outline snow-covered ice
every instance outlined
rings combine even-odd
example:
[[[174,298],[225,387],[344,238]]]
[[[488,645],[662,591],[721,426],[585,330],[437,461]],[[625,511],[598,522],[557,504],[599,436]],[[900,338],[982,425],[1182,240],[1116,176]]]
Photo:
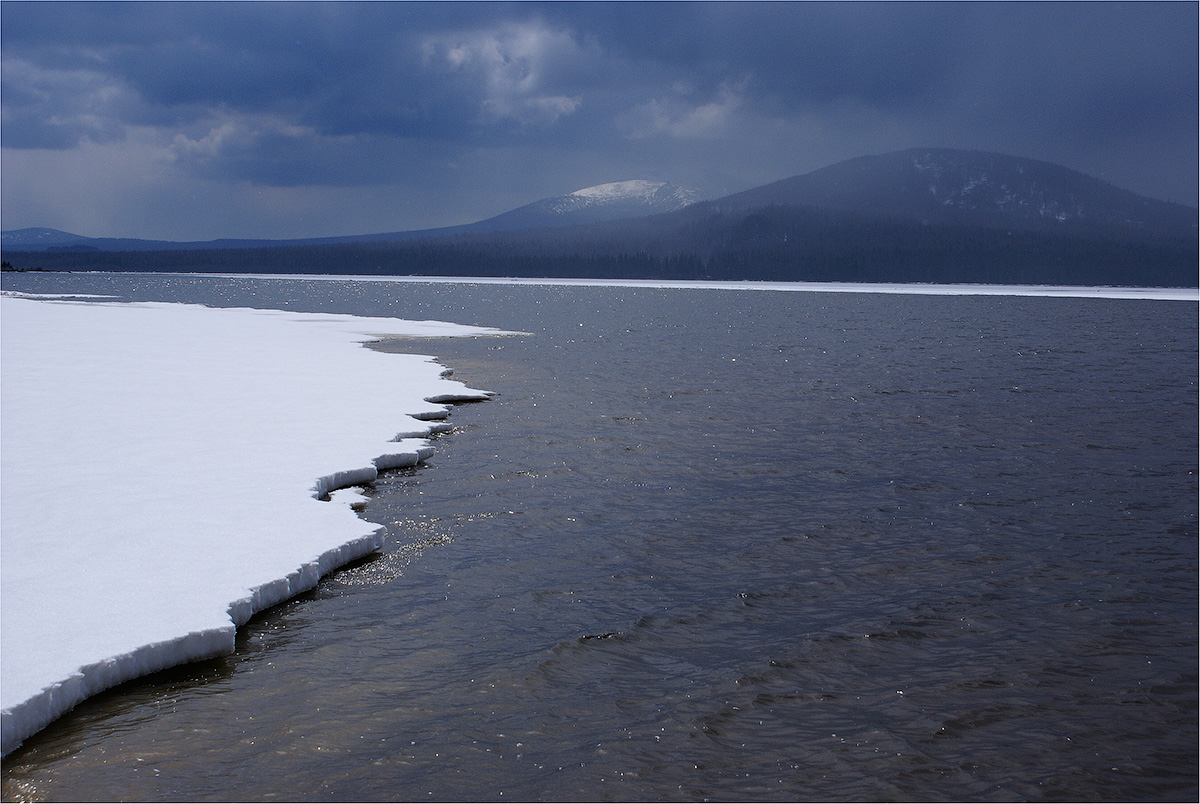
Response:
[[[1190,288],[1091,286],[1013,285],[907,283],[802,282],[697,280],[666,280],[559,278],[520,278],[350,275],[276,274],[209,274],[210,277],[291,280],[417,283],[583,286],[699,290],[890,294],[897,295],[950,295],[1009,296],[1177,301],[1200,301],[1200,289]]]
[[[432,322],[155,303],[59,302],[9,297],[0,298],[0,537],[0,704],[4,755],[85,697],[135,676],[233,650],[235,629],[254,613],[310,588],[329,570],[379,549],[381,533],[350,510],[353,491],[328,491],[373,480],[378,469],[415,464],[431,451],[425,436],[437,429],[449,402],[486,399],[488,394],[454,382],[430,356],[379,353],[361,344],[381,336],[466,336],[501,334],[496,330]]]

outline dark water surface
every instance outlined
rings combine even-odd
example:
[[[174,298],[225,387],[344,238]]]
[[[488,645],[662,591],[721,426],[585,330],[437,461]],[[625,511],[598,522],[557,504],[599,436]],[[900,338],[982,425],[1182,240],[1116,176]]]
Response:
[[[4,761],[3,798],[61,800],[1197,800],[1197,779],[1197,304],[1178,302],[335,282],[104,276],[4,278],[6,289],[116,293],[121,297],[439,319],[528,331],[525,338],[411,341],[385,347],[436,355],[467,384],[499,393],[491,402],[458,407],[427,465],[380,479],[362,516],[388,526],[387,553],[336,573],[313,592],[255,618],[241,633],[238,654],[157,675],[87,701]],[[70,465],[59,480],[69,498]]]

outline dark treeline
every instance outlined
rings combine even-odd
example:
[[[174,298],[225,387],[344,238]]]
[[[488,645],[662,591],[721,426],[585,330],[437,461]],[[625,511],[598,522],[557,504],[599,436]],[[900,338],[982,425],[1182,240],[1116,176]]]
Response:
[[[1198,251],[1196,237],[1147,237],[1076,228],[1053,232],[956,225],[926,225],[908,220],[870,218],[790,207],[771,207],[744,213],[699,212],[667,228],[650,218],[605,225],[409,241],[200,250],[108,252],[5,252],[4,259],[18,269],[137,272],[282,273],[443,276],[903,282],[1165,286],[1196,287]]]

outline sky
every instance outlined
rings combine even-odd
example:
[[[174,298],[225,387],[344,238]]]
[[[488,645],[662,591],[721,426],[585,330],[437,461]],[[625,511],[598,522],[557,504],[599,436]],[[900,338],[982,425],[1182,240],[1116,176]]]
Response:
[[[852,158],[914,147],[947,147],[994,151],[1055,162],[1154,198],[1198,205],[1198,3],[386,3],[4,2],[0,17],[0,228],[49,227],[89,236],[197,240],[231,237],[291,238],[400,231],[474,222],[544,198],[602,183],[632,179],[672,181],[716,198]]]

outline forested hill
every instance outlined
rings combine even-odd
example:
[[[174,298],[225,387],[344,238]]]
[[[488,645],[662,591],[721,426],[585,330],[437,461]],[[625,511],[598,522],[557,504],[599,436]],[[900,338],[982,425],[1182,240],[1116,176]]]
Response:
[[[1003,226],[1058,231],[1085,228],[1171,235],[1197,232],[1197,209],[1146,198],[1085,174],[1051,163],[984,152],[925,148],[857,158],[720,199],[713,205],[722,209],[745,210],[775,205],[818,207],[931,222]]]
[[[231,272],[762,280],[957,282],[1195,287],[1198,283],[1197,210],[1180,205],[1151,200],[1057,165],[995,154],[939,149],[918,149],[853,160],[713,201],[697,203],[663,214],[584,224],[485,232],[424,233],[414,237],[331,243],[283,243],[262,247],[150,251],[85,251],[87,244],[36,253],[4,244],[4,260],[19,269]]]

